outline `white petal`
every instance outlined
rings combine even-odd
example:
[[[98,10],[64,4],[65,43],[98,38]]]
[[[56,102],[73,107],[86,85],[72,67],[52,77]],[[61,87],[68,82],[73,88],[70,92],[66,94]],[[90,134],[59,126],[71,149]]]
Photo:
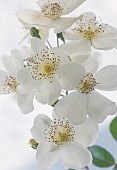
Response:
[[[39,33],[40,36],[43,41],[46,42],[48,39],[49,35],[49,31],[48,30],[41,27],[38,27]]]
[[[100,90],[110,91],[117,90],[117,65],[110,65],[108,66],[107,66],[101,69],[95,76],[96,81],[100,84],[95,85],[97,86],[95,87]]]
[[[83,146],[77,143],[73,142],[74,143],[68,142],[70,143],[66,143],[63,148],[62,154],[61,155],[61,159],[66,168],[70,168],[79,170],[86,167],[87,165],[91,164],[92,160],[92,156],[89,150]]]
[[[87,55],[80,55],[74,56],[70,56],[72,62],[75,62],[80,63],[84,66],[82,63],[86,61],[88,60],[86,59],[88,59],[90,55],[89,54]]]
[[[32,79],[32,77],[28,69],[27,68],[23,68],[25,69],[21,69],[18,73],[17,76],[17,80],[20,84],[21,85],[17,86],[17,93],[22,94],[28,94],[34,91],[34,83]]]
[[[2,56],[2,61],[7,71],[11,74],[12,74],[16,75],[18,71],[24,67],[24,65],[23,61],[21,57],[20,51],[16,49],[15,49],[11,51],[11,56],[5,55]]]
[[[29,93],[31,94],[18,94],[17,97],[19,107],[22,113],[26,114],[32,112],[34,109],[33,103],[34,93]]]
[[[3,85],[5,81],[8,76],[6,72],[2,70],[0,70],[0,85]]]
[[[94,74],[95,73],[96,73],[99,68],[101,60],[101,58],[100,53],[96,52],[95,52],[93,53],[92,53],[90,57],[84,62],[82,64],[84,67],[86,71],[86,72],[90,72]]]
[[[36,158],[38,162],[40,168],[46,170],[47,170],[53,167],[57,161],[58,161],[60,157],[61,149],[60,147],[55,147],[57,148],[52,147],[52,145],[50,144],[46,144],[48,143],[41,142],[38,147],[37,150],[36,154]]]
[[[32,38],[31,41],[31,47],[34,51],[34,52],[39,54],[42,52],[40,51],[47,50],[46,46],[43,41],[37,38]]]
[[[93,47],[97,49],[104,50],[109,50],[113,48],[114,46],[114,39],[101,38],[95,37],[97,38],[93,38],[92,41],[91,39]]]
[[[25,69],[22,69],[18,72],[17,77],[17,81],[22,84],[24,84],[31,81],[32,79],[32,77],[28,69],[27,68],[23,68]]]
[[[34,118],[33,127],[31,129],[31,133],[33,137],[36,141],[40,143],[44,138],[43,133],[43,132],[51,123],[51,119],[47,116],[43,114],[38,114],[40,115],[36,116],[35,120]]]
[[[55,105],[54,109],[54,113],[59,117],[67,117],[70,121],[71,123],[75,124],[79,124],[83,122],[85,120],[86,116],[86,100],[85,95],[83,95],[76,91],[77,92],[74,92],[64,97]]]
[[[101,35],[100,33],[100,37],[107,38],[116,38],[117,36],[117,28],[111,26],[106,24],[102,24],[104,28],[104,31]]]
[[[18,73],[17,76],[17,80],[20,84],[21,85],[17,86],[17,93],[22,94],[27,94],[31,92],[32,91],[34,91],[34,83],[32,79],[32,77],[28,69],[24,68],[25,69],[21,69]]]
[[[91,94],[87,95],[87,112],[90,118],[95,121],[99,123],[104,121],[106,119],[107,115],[116,113],[117,112],[117,108],[116,103],[115,103],[112,101],[108,99],[102,95],[95,91],[94,90]]]
[[[33,56],[34,54],[35,53],[31,50],[32,49],[27,46],[23,46],[20,48],[20,52],[21,54],[22,60],[25,60]]]
[[[98,135],[98,124],[90,119],[91,118],[86,118],[86,119],[82,124],[78,125],[75,126],[76,138],[77,142],[78,142],[84,146],[86,146],[86,147],[94,145],[97,139]]]
[[[65,39],[70,40],[78,40],[78,36],[77,35],[72,29],[72,28],[74,24],[69,28],[67,29],[63,32],[63,37],[64,35]]]
[[[57,101],[58,97],[59,97],[61,92],[61,88],[57,80],[55,79],[50,80],[46,79],[39,85],[39,86],[37,90],[37,94],[36,92],[35,96],[38,102],[45,104],[48,103],[50,105],[51,105],[55,102]]]
[[[40,8],[42,8],[44,4],[45,5],[47,2],[47,0],[38,0],[37,3],[38,4]]]
[[[74,2],[71,0],[65,1],[61,0],[61,1],[66,2],[62,5],[64,5],[63,8],[63,15],[65,15],[73,11],[74,10],[84,2],[87,0],[74,0]],[[60,1],[60,0],[59,0],[59,1]]]
[[[60,59],[59,64],[59,66],[70,62],[70,61],[64,50],[62,48],[58,48],[56,47],[54,48],[48,49],[48,51],[50,55],[51,56],[48,57],[53,58],[53,56],[56,58],[59,56],[59,61]],[[50,54],[53,53],[55,54],[53,55]]]
[[[62,89],[69,90],[73,90],[77,88],[77,86],[80,82],[85,73],[85,70],[83,66],[79,64],[75,63],[68,63],[70,64],[65,64],[62,66],[60,68],[57,73],[58,81],[59,81],[62,88]]]
[[[0,71],[0,95],[4,94],[8,94],[8,91],[4,89],[4,85],[7,83],[5,83],[8,77],[7,73],[5,71],[1,70]]]
[[[74,40],[65,44],[61,46],[64,50],[65,48],[65,50],[70,57],[73,57],[79,55],[89,55],[91,51],[91,45],[89,40],[84,39],[80,39],[78,40]]]
[[[19,20],[19,21],[23,22],[22,21],[26,23],[24,24],[39,24],[39,21],[41,17],[41,13],[37,11],[29,9],[23,9],[18,11],[17,10],[16,14]]]
[[[64,17],[60,17],[62,18],[57,19],[55,24],[54,31],[55,33],[59,33],[64,31],[64,30],[68,28],[76,21],[77,21],[77,18]],[[63,25],[63,23],[64,23],[64,24]]]
[[[85,12],[80,15],[82,17],[82,21],[88,23],[92,18],[96,17],[95,13],[91,12]],[[79,19],[80,19],[80,18],[79,17]]]
[[[16,14],[19,20],[22,24],[25,23],[25,25],[29,25],[28,24],[32,26],[33,25],[38,25],[42,26],[46,28],[51,28],[53,27],[55,22],[52,20],[46,17],[44,17],[40,11],[37,11],[29,9],[22,9],[24,10],[20,10],[16,12]]]
[[[28,30],[20,41],[19,44],[20,45],[30,36],[30,32]]]

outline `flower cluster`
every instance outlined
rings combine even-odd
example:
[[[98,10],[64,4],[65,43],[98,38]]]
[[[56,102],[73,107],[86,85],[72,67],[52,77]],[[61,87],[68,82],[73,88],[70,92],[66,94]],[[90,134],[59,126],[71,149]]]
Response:
[[[12,50],[10,55],[5,55],[1,57],[4,65],[4,70],[0,70],[0,94],[6,94],[15,93],[17,97],[16,100],[21,112],[26,114],[32,112],[34,109],[34,98],[41,104],[47,104],[53,107],[52,120],[43,114],[39,114],[35,119],[31,132],[35,142],[39,144],[36,153],[36,158],[39,164],[40,168],[48,170],[53,167],[56,162],[60,159],[66,168],[70,168],[79,170],[89,165],[92,161],[92,156],[87,147],[94,145],[98,136],[98,123],[102,123],[108,115],[116,114],[117,110],[116,103],[107,98],[100,93],[100,91],[117,91],[117,65],[110,65],[100,68],[100,53],[95,50],[109,50],[113,48],[117,38],[117,29],[109,25],[104,23],[93,12],[87,12],[75,17],[66,16],[83,3],[87,0],[38,0],[39,10],[24,9],[16,12],[17,17],[26,30],[27,32],[22,41],[28,37],[29,37],[29,46],[21,46],[21,48]],[[57,37],[57,46],[52,47],[49,42],[49,32],[51,28],[53,32],[53,35]]]

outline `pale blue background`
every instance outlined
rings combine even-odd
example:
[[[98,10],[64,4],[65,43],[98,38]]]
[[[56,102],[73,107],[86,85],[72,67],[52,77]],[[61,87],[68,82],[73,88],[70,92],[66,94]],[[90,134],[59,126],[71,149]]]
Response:
[[[7,96],[0,96],[0,170],[39,170],[37,163],[35,159],[35,151],[28,146],[28,142],[31,137],[30,131],[29,131],[32,126],[33,120],[38,113],[44,113],[51,116],[51,108],[47,106],[46,107],[39,104],[35,103],[36,110],[32,113],[28,115],[24,115],[20,112],[18,108],[10,98],[6,95]],[[16,18],[15,13],[18,9],[25,8],[38,8],[36,4],[36,0],[0,0],[0,56],[5,53],[9,53],[12,48],[18,48],[18,44],[24,34],[20,24]],[[87,2],[82,5],[79,9],[72,13],[73,16],[78,15],[85,11],[92,11],[102,18],[105,22],[117,27],[117,0],[87,0]],[[97,144],[102,146],[108,149],[114,156],[117,162],[117,143],[111,136],[108,129],[109,123],[113,117],[109,117],[103,124],[100,128],[101,128],[97,142]],[[113,50],[106,52],[102,52],[103,56],[102,61],[102,66],[109,64],[117,64],[117,50]],[[117,103],[117,92],[109,93],[111,92],[103,93]],[[66,170],[59,163],[52,170]],[[91,166],[90,170],[101,170],[100,168],[92,167]],[[111,168],[105,168],[105,170],[112,170],[112,166]],[[2,67],[1,63],[0,61],[1,69]]]

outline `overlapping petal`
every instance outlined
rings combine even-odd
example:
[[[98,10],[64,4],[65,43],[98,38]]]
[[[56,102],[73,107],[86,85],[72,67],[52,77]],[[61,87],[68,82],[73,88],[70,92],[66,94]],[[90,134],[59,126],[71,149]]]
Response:
[[[61,91],[61,88],[57,80],[55,79],[50,80],[46,79],[44,81],[43,80],[41,84],[40,82],[40,84],[35,95],[36,98],[38,102],[45,104],[48,103],[50,105],[54,104],[60,95]]]
[[[97,73],[95,76],[96,80],[98,83],[96,86],[97,89],[102,90],[112,91],[117,90],[117,65],[111,65],[107,66],[103,68],[98,72]]]
[[[66,51],[70,57],[73,57],[79,55],[89,55],[91,52],[91,45],[89,41],[84,39],[78,39],[80,40],[75,40],[67,43],[61,46]]]
[[[98,129],[99,131],[98,126],[98,124],[90,119],[91,118],[86,118],[86,120],[81,124],[77,126],[77,125],[73,128],[75,128],[75,131],[77,135],[76,134],[76,139],[75,139],[76,141],[84,146],[86,146],[86,147],[94,145],[97,139],[98,135]]]
[[[24,22],[27,24],[32,24],[30,25],[35,24],[39,24],[40,18],[42,21],[42,17],[41,13],[38,13],[40,12],[35,10],[29,9],[23,9],[18,11],[17,10],[16,14],[19,20],[19,21]]]
[[[77,18],[76,17],[72,18],[74,17],[63,17],[59,18],[56,22],[55,20],[54,27],[54,32],[57,33],[63,32],[64,30],[68,28],[76,21],[77,21]],[[63,25],[63,23],[64,23],[64,24]]]
[[[80,170],[81,168],[85,168],[87,165],[91,164],[92,160],[92,156],[88,149],[87,149],[83,146],[77,143],[73,142],[72,143],[70,142],[68,143],[64,146],[64,147],[62,151],[61,158],[62,161],[66,168],[70,168]]]
[[[56,104],[54,108],[54,113],[52,114],[56,114],[59,117],[66,117],[74,124],[79,124],[83,122],[85,120],[87,112],[86,114],[86,96],[81,94],[80,93],[76,91],[77,92],[74,92],[64,97]]]
[[[36,141],[40,143],[40,142],[44,140],[44,138],[43,131],[51,124],[51,120],[48,116],[41,114],[39,114],[35,119],[33,123],[33,127],[31,129],[31,133],[33,137]]]
[[[112,114],[113,112],[113,114],[117,112],[117,108],[116,103],[108,99],[102,95],[95,91],[94,90],[91,94],[87,95],[87,112],[90,118],[95,121],[99,123],[104,121],[106,119],[107,115]]]
[[[18,105],[22,113],[26,114],[32,112],[34,109],[33,100],[34,96],[34,92],[27,94],[18,94],[17,97]]]
[[[72,90],[76,89],[76,88],[79,83],[85,72],[84,66],[83,68],[80,64],[74,63],[68,63],[70,64],[65,64],[62,66],[60,68],[57,72],[57,74],[56,74],[58,78],[58,80],[62,88],[62,89],[67,90]]]
[[[41,40],[37,38],[33,38],[31,41],[31,48],[34,52],[39,54],[40,56],[40,54],[43,50],[47,50],[47,48],[42,40]]]
[[[23,60],[22,60],[20,51],[16,49],[15,49],[11,51],[11,56],[7,55],[3,55],[2,57],[2,61],[4,66],[9,74],[12,74],[17,75],[18,71],[24,67],[24,65]]]
[[[59,160],[61,151],[61,149],[59,146],[58,148],[52,147],[52,144],[41,142],[39,145],[38,149],[37,147],[36,158],[37,160],[40,168],[46,170],[47,170],[53,167],[58,160]]]

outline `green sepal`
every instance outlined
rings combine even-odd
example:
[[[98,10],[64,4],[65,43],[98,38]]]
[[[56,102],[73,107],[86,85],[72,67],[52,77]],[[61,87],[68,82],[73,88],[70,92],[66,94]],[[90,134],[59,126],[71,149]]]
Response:
[[[33,26],[30,30],[30,33],[32,37],[35,37],[41,39],[40,35],[39,34],[39,30],[34,27]]]
[[[60,39],[65,43],[65,41],[62,31],[61,33],[57,33],[57,38]]]
[[[34,149],[37,149],[37,146],[40,144],[38,143],[33,139],[30,139],[29,142],[30,146]]]

